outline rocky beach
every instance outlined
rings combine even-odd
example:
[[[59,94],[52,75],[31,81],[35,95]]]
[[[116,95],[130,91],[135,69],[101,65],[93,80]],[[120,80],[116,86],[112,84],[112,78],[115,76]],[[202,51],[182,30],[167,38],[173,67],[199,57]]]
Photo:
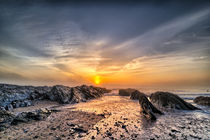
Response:
[[[119,94],[117,90],[110,90],[103,88],[88,86],[67,87],[65,86],[41,87],[21,86],[1,84],[1,115],[0,126],[1,130],[0,135],[0,139],[46,139],[46,138],[54,140],[77,139],[146,139],[168,139],[210,139],[210,108],[207,106],[202,106],[185,102],[183,99],[176,95],[168,92],[155,92],[150,95],[134,90],[121,89],[126,95]]]
[[[134,140],[210,140],[210,6],[210,0],[120,0],[0,0],[0,140]]]

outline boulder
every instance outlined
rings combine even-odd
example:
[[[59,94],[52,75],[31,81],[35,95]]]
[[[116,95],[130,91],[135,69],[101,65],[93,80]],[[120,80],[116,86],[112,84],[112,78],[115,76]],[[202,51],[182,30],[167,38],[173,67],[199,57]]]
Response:
[[[13,115],[13,114],[9,112],[4,110],[0,110],[0,131],[2,131],[6,129],[8,127],[9,127],[10,122],[14,119],[15,115]]]
[[[130,98],[130,99],[135,100],[139,100],[139,97],[143,95],[145,95],[145,94],[137,90],[135,90],[135,91],[131,93]]]
[[[198,109],[198,108],[189,103],[186,102],[181,98],[179,96],[172,93],[167,92],[163,92],[157,91],[159,92],[156,92],[152,94],[151,94],[150,98],[152,103],[156,105],[161,108],[166,109],[170,109],[187,110],[194,110]]]
[[[142,94],[137,94],[139,101],[139,102],[141,109],[141,114],[142,112],[144,116],[149,120],[156,120],[156,117],[154,113],[156,113],[161,115],[164,114],[160,111],[154,106],[153,105],[148,99],[145,94],[141,93]],[[136,93],[138,93],[137,91]]]
[[[45,109],[39,109],[34,111],[28,112],[23,112],[14,117],[14,118],[11,123],[12,125],[16,125],[20,123],[24,123],[34,120],[43,120],[47,118],[52,112],[51,110]]]
[[[15,115],[8,111],[0,110],[0,131],[2,131],[9,127],[11,126],[9,125],[16,125],[20,123],[26,123],[33,120],[39,121],[37,120],[43,120],[47,118],[52,112],[56,112],[59,110],[50,110],[45,108],[41,108],[39,109],[38,109],[34,111],[26,112],[22,112],[16,115]]]
[[[136,91],[136,89],[133,89],[130,88],[126,89],[120,89],[119,91],[119,95],[122,96],[130,96],[132,92]]]
[[[15,116],[15,115],[9,112],[4,110],[0,110],[0,124],[12,121]]]
[[[210,97],[200,96],[198,98],[197,96],[194,100],[193,99],[194,103],[201,105],[205,105],[210,106]]]

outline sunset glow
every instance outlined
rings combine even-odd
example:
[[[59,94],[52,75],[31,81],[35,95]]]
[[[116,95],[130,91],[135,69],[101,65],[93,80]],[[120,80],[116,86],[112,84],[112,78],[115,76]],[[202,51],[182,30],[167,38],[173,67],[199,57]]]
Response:
[[[101,84],[104,86],[114,86],[118,87],[126,85],[137,86],[143,85],[147,86],[160,85],[202,85],[207,85],[210,81],[210,54],[209,39],[210,19],[210,8],[206,6],[183,10],[182,5],[175,5],[166,2],[167,12],[163,12],[160,5],[154,5],[149,3],[132,5],[120,5],[116,6],[111,4],[104,5],[99,3],[93,6],[80,5],[76,8],[73,6],[67,6],[62,3],[57,5],[55,10],[53,4],[40,4],[35,5],[21,5],[14,8],[10,5],[5,5],[4,8],[0,8],[0,17],[1,21],[0,34],[0,82],[8,82],[8,83],[40,85],[44,84],[49,85],[62,84],[66,85],[93,84]]]
[[[101,82],[100,76],[95,76],[94,79],[95,84],[99,85]]]

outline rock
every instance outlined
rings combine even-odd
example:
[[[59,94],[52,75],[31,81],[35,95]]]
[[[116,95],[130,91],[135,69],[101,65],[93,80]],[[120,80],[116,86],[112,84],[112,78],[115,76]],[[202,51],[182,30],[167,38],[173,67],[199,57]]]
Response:
[[[30,100],[14,100],[16,101],[12,101],[11,104],[13,107],[13,108],[24,107],[31,106],[32,105],[32,101]]]
[[[36,139],[40,136],[35,135],[37,136],[32,137],[35,139]]]
[[[31,100],[33,100],[39,98],[43,96],[46,96],[46,92],[49,92],[51,88],[46,86],[42,87],[24,86],[13,85],[7,84],[0,84],[0,105],[1,109],[3,107],[8,110],[12,110],[12,108],[15,108],[28,106],[32,105]]]
[[[12,120],[11,124],[14,125],[16,125],[20,123],[25,123],[29,121],[26,116],[27,116],[27,113],[25,112],[23,112],[19,114]]]
[[[75,125],[76,124],[68,123],[66,124],[69,126],[74,127]]]
[[[1,124],[0,125],[0,132],[5,130],[6,128],[6,126]]]
[[[6,107],[6,110],[11,111],[13,110],[13,106],[10,104],[9,103]]]
[[[66,86],[58,85],[54,86],[53,86],[51,90],[48,94],[48,98],[53,101],[56,101],[60,103],[69,103],[69,99],[70,100],[72,95],[71,94],[71,88]]]
[[[15,115],[13,115],[13,114],[9,112],[4,110],[0,110],[0,131],[4,131],[9,125],[12,120],[14,119]]]
[[[90,99],[98,98],[103,96],[104,92],[105,93],[109,91],[104,88],[101,88],[97,87],[82,85],[83,86],[72,87],[72,88],[70,87],[59,85],[55,86],[54,85],[52,89],[48,94],[48,98],[53,101],[58,101],[60,103],[75,103],[84,102]]]
[[[205,105],[210,106],[210,97],[198,96],[200,97],[197,97],[193,100],[195,104],[196,103],[200,105]]]
[[[6,111],[5,107],[0,107],[0,112],[1,110]]]
[[[139,100],[139,97],[146,94],[143,94],[145,93],[140,92],[137,90],[136,90],[132,92],[130,98],[130,99],[135,100]]]
[[[29,98],[30,94],[31,93],[32,93],[34,88],[30,86],[20,86],[14,85],[0,84],[0,106],[5,106],[9,104],[13,101],[18,100],[24,100],[28,98]]]
[[[61,138],[57,136],[55,140],[61,140]]]
[[[20,123],[24,123],[34,120],[43,120],[47,118],[51,113],[51,110],[45,109],[40,109],[30,112],[23,112],[14,117],[14,118],[11,123],[12,125],[16,125]]]
[[[81,92],[83,98],[84,96],[85,101],[86,100],[97,98],[102,97],[104,93],[108,92],[109,91],[104,88],[102,88],[96,87],[83,85],[79,87],[75,87],[78,88]]]
[[[122,96],[130,96],[132,92],[136,91],[137,90],[129,88],[127,89],[120,89],[119,91],[119,95]]]
[[[181,98],[179,96],[172,93],[166,92],[156,92],[152,94],[151,94],[150,98],[152,103],[156,104],[157,106],[158,104],[158,107],[167,109],[171,109],[188,110],[194,110],[198,109],[198,108],[189,103],[186,102]]]
[[[122,128],[125,129],[126,129],[126,125],[122,125]]]
[[[56,128],[54,127],[49,128],[52,130],[56,130]]]
[[[29,106],[33,105],[32,104],[32,101],[28,100],[25,100],[24,102],[26,107]]]
[[[75,103],[84,102],[86,101],[86,99],[85,95],[83,95],[81,90],[80,87],[73,87],[71,90],[72,95],[71,102],[71,103]]]
[[[20,101],[15,101],[17,100],[13,101],[11,102],[13,103],[11,103],[13,107],[13,108],[17,108],[20,107]]]
[[[107,130],[106,132],[107,136],[112,136],[112,133],[111,132]]]
[[[145,94],[139,94],[139,102],[141,109],[141,111],[145,117],[149,120],[156,120],[156,117],[154,113],[156,113],[161,115],[164,114],[160,111],[154,106],[153,105],[147,98]]]
[[[0,84],[0,110],[7,110],[12,111],[13,108],[24,107],[31,106],[33,102],[33,100],[40,100],[49,99],[53,101],[56,101],[63,104],[68,103],[74,103],[85,102],[85,101],[103,96],[103,94],[111,91],[104,88],[89,86],[84,85],[75,87],[70,87],[66,86],[58,85],[52,87],[42,86],[37,87],[31,86],[23,86],[4,84]]]
[[[80,133],[86,133],[88,131],[83,129],[84,128],[78,128],[80,127],[76,128],[73,128],[74,131]]]
[[[35,87],[34,91],[30,94],[30,99],[32,100],[39,99],[37,100],[42,100],[47,98],[47,93],[49,93],[51,91],[52,87],[44,86],[37,86],[39,87]]]
[[[9,122],[13,120],[15,116],[15,115],[9,112],[4,110],[0,110],[0,124]]]
[[[174,129],[172,129],[171,132],[178,133],[176,132],[180,133],[181,132]]]

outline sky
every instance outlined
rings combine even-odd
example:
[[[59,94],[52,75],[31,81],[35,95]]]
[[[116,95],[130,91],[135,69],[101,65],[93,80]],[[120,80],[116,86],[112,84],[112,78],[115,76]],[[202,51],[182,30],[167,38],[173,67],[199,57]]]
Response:
[[[198,1],[177,1],[173,0],[145,1],[96,1],[36,0],[10,0],[6,1],[0,1],[0,83],[8,83],[26,85],[52,85],[61,84],[71,86],[85,84],[90,84],[108,87],[143,86],[209,86],[210,80],[210,2],[204,0]]]

